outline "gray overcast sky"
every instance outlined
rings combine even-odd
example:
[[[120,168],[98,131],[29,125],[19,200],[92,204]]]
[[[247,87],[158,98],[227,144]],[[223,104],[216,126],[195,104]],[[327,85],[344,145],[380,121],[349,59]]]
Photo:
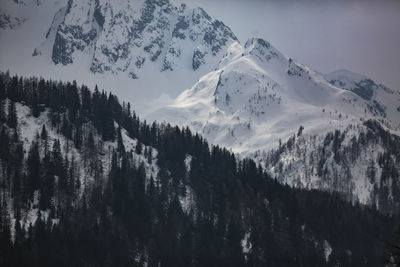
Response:
[[[254,36],[261,37],[271,42],[277,49],[316,70],[324,73],[343,68],[366,75],[377,81],[395,89],[400,89],[400,0],[378,0],[374,1],[366,0],[272,0],[173,0],[174,3],[185,3],[191,7],[201,6],[213,17],[221,20],[231,28],[243,44],[250,37]]]

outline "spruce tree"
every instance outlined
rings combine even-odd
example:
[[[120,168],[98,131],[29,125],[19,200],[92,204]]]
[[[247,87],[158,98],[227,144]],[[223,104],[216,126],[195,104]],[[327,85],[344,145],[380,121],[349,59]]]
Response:
[[[5,105],[3,104],[6,102],[2,100],[4,99],[0,99],[0,123],[4,123],[6,120],[6,112]]]
[[[31,104],[32,115],[37,118],[40,114],[40,110],[38,96],[36,88],[35,88],[33,89],[32,89]]]
[[[28,193],[30,197],[36,189],[38,189],[40,182],[41,169],[41,165],[38,142],[36,140],[32,142],[32,143],[28,153],[27,164],[28,171],[27,169],[28,178],[27,176],[28,182],[26,186],[27,193]]]
[[[7,123],[7,125],[11,128],[16,130],[18,122],[17,114],[16,105],[14,101],[9,101],[8,106]]]
[[[121,127],[118,127],[117,134],[117,151],[120,153],[125,153],[125,148],[122,137],[121,131]]]

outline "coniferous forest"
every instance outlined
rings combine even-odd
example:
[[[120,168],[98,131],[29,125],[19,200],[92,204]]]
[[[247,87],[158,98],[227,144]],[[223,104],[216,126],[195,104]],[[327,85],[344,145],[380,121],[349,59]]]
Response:
[[[129,103],[122,103],[113,95],[97,88],[92,89],[74,82],[61,82],[32,77],[11,76],[7,73],[0,74],[0,266],[380,266],[396,260],[396,233],[399,223],[398,215],[384,214],[374,208],[349,202],[339,194],[293,188],[279,183],[252,160],[239,158],[226,149],[209,145],[200,135],[193,133],[187,128],[180,128],[167,124],[147,123],[138,118]]]

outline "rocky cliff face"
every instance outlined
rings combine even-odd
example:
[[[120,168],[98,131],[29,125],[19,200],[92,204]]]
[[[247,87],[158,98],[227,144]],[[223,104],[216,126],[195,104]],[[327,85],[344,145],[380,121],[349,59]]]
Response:
[[[91,55],[90,71],[96,73],[114,73],[125,72],[132,78],[138,78],[143,69],[152,64],[161,71],[172,71],[178,67],[190,68],[195,71],[201,67],[214,58],[219,58],[229,44],[238,41],[230,29],[221,22],[213,19],[201,8],[191,9],[183,5],[178,8],[167,1],[160,0],[130,1],[123,2],[95,0],[79,1],[69,0],[66,7],[57,13],[49,30],[48,39],[53,31],[54,38],[52,50],[52,61],[56,64],[68,65],[74,62],[74,57],[79,56],[79,52]]]

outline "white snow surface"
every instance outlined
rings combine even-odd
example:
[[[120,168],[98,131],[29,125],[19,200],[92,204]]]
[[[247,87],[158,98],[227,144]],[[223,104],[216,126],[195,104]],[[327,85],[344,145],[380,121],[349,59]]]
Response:
[[[250,232],[246,232],[244,235],[242,240],[241,241],[242,251],[244,255],[246,260],[248,259],[248,254],[251,253],[252,248],[252,244],[250,240]]]
[[[325,240],[324,243],[324,254],[326,262],[330,261],[329,260],[329,258],[332,252],[332,248],[327,240]]]

